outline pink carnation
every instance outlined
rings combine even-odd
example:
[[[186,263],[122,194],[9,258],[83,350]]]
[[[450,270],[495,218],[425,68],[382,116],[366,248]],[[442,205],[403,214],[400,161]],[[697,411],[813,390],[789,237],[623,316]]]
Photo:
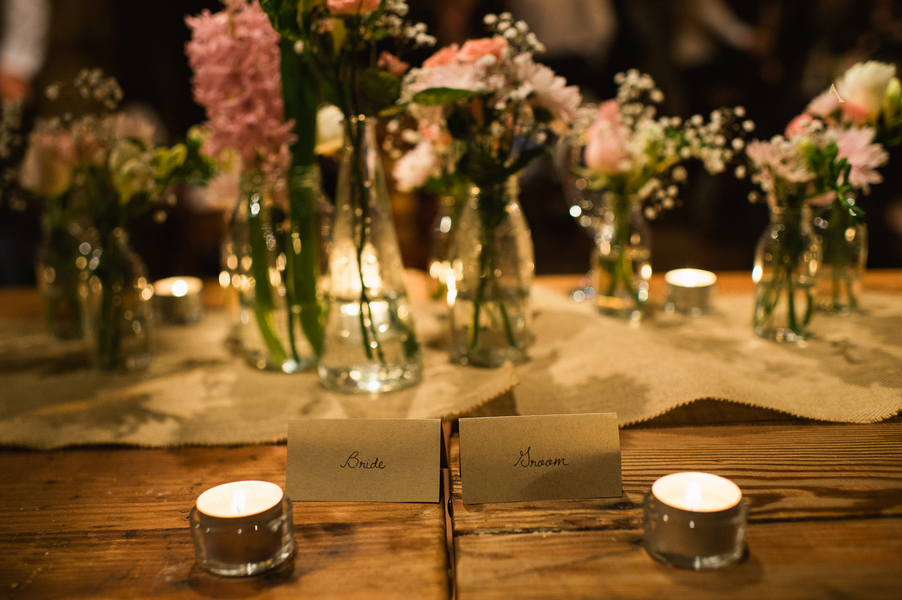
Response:
[[[469,63],[475,62],[485,56],[491,55],[499,61],[502,57],[503,50],[507,48],[508,44],[507,40],[499,36],[466,41],[457,54],[457,59],[462,62]]]
[[[626,147],[626,140],[621,129],[620,112],[619,104],[612,99],[601,104],[598,114],[589,131],[589,139],[585,149],[585,162],[590,169],[608,175],[618,174],[622,170],[621,164],[630,157]]]
[[[456,62],[457,58],[458,48],[458,44],[452,44],[441,49],[424,61],[423,66],[424,69],[429,69],[434,67],[443,66]]]
[[[392,74],[399,77],[403,75],[409,68],[410,64],[401,60],[394,55],[386,51],[383,51],[380,56],[377,63],[378,67],[386,70]]]
[[[854,187],[863,190],[866,194],[870,192],[870,184],[883,182],[883,178],[876,169],[887,163],[889,156],[880,144],[872,143],[874,133],[872,129],[865,127],[860,129],[844,129],[836,131],[837,145],[839,150],[838,157],[847,159],[852,166],[848,182]]]
[[[194,100],[206,109],[210,136],[204,145],[204,151],[215,157],[227,148],[234,148],[240,155],[246,168],[256,165],[269,168],[287,157],[287,145],[293,141],[293,121],[285,122],[280,79],[279,34],[274,31],[268,18],[257,1],[229,0],[224,10],[213,14],[206,10],[198,17],[186,17],[186,22],[192,31],[192,39],[186,46],[186,53],[194,73],[192,81]]]
[[[344,15],[363,14],[368,14],[373,12],[380,7],[381,0],[327,0],[326,4],[331,13]]]

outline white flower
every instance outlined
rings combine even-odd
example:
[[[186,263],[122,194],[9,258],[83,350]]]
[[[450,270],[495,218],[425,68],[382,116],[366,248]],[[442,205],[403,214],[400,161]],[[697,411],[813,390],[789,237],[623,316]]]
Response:
[[[343,115],[340,109],[333,105],[329,104],[320,108],[317,113],[317,123],[315,153],[321,155],[330,155],[341,149],[343,144],[343,130],[342,125],[343,119]]]
[[[550,111],[555,119],[559,119],[567,123],[573,122],[577,116],[577,112],[582,100],[577,86],[567,86],[564,78],[556,75],[551,69],[544,65],[536,63],[529,58],[528,60],[518,60],[517,64],[519,79],[523,82],[521,89],[531,89],[532,95],[530,99],[531,104],[545,108]]]
[[[844,102],[851,102],[866,109],[869,121],[875,119],[880,112],[889,82],[895,75],[896,70],[895,65],[873,61],[869,61],[865,63],[857,63],[848,69],[841,79],[836,84],[837,91]]]
[[[408,192],[421,188],[431,177],[441,177],[441,172],[438,160],[435,154],[433,144],[426,140],[423,140],[409,152],[404,155],[394,166],[393,173],[399,191]]]

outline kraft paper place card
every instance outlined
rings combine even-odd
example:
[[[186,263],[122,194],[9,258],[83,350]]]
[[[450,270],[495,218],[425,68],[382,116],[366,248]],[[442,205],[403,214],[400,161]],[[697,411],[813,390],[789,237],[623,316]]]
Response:
[[[618,497],[622,495],[620,446],[616,413],[478,418],[463,418],[459,420],[460,451],[463,503],[470,504],[559,499]]]
[[[292,419],[289,424],[288,439],[286,493],[294,501],[437,502],[440,494],[441,420],[349,419]]]

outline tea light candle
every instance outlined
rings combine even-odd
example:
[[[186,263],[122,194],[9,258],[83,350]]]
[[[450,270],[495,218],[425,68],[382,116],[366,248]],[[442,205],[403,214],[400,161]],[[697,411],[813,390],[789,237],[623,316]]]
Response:
[[[203,309],[201,299],[201,293],[203,289],[203,283],[200,279],[193,277],[170,277],[155,282],[153,286],[158,309],[164,322],[178,324],[191,324],[200,321],[203,317]]]
[[[708,473],[688,472],[669,475],[657,480],[645,498],[644,516],[646,549],[651,556],[665,564],[677,567],[698,570],[719,568],[736,562],[744,554],[748,507],[739,487],[730,480]]]
[[[240,481],[217,486],[206,491],[199,496],[189,518],[197,562],[202,568],[215,574],[229,576],[251,575],[269,570],[283,563],[292,556],[294,549],[292,502],[277,484],[260,481]]]
[[[695,316],[711,311],[716,280],[716,275],[709,271],[685,268],[670,271],[665,274],[666,293],[665,310],[670,313],[679,312]]]

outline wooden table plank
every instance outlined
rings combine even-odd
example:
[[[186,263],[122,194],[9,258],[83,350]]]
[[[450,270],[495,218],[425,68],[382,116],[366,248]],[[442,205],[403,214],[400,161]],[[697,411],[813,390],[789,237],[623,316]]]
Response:
[[[517,597],[555,598],[600,597],[716,597],[731,585],[744,590],[740,598],[804,598],[810,584],[818,582],[846,593],[861,585],[867,594],[848,597],[897,598],[900,587],[882,587],[886,581],[902,583],[902,554],[898,537],[902,532],[902,423],[885,423],[866,425],[746,425],[622,430],[621,437],[624,494],[623,498],[472,505],[462,504],[457,437],[451,443],[452,487],[452,516],[459,600],[511,597],[512,584],[522,591]],[[658,565],[642,550],[642,501],[654,480],[667,473],[692,470],[710,471],[731,478],[741,487],[750,505],[749,543],[753,554],[743,565],[709,576],[685,573]],[[787,556],[785,545],[808,543],[796,550],[805,556]],[[689,592],[681,587],[688,581],[703,582]],[[722,579],[725,587],[708,587],[710,582]]]
[[[582,531],[551,534],[531,533],[459,537],[456,542],[459,600],[492,600],[561,598],[566,599],[649,599],[735,600],[888,599],[899,599],[902,588],[902,519],[893,518],[836,523],[804,522],[752,525],[747,532],[748,555],[741,563],[718,571],[696,572],[667,567],[654,560],[643,550],[641,530]]]
[[[294,517],[297,552],[294,562],[273,573],[250,578],[228,579],[209,575],[197,568],[186,516],[201,491],[223,482],[245,479],[264,479],[284,485],[286,446],[255,446],[235,448],[125,449],[76,449],[43,453],[8,450],[0,452],[0,469],[7,483],[0,500],[0,598],[122,597],[156,596],[177,598],[257,596],[271,598],[449,598],[449,585],[444,510],[440,504],[339,503],[294,503]]]

